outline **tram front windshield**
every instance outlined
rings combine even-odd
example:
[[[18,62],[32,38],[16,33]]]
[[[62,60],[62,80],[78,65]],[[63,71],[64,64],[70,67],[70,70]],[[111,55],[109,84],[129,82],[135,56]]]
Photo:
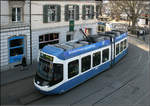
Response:
[[[40,76],[46,80],[51,81],[52,79],[52,70],[53,72],[52,67],[52,63],[49,62],[41,58],[40,57],[39,64],[39,72]]]
[[[37,79],[35,80],[40,82],[40,85],[47,85],[47,84],[51,86],[57,83],[58,83],[63,80],[63,64],[53,63],[50,61],[46,60],[42,58],[40,58],[39,61],[39,68],[37,72],[36,78]]]

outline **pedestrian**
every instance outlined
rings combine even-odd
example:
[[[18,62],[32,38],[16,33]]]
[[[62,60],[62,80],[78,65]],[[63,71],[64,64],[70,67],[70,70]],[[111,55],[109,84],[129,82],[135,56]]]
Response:
[[[138,30],[137,32],[137,36],[139,39],[139,34],[140,34]]]
[[[24,71],[24,67],[25,68],[27,64],[26,63],[26,59],[24,55],[22,59],[22,64],[21,64],[22,66],[22,70],[20,71]]]
[[[143,39],[145,42],[145,35],[143,35]]]

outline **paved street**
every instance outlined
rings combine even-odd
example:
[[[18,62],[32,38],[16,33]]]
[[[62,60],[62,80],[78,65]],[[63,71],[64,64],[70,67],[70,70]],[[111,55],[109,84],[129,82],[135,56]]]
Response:
[[[28,78],[6,85],[2,86],[1,100],[2,104],[12,104],[19,105],[23,104],[28,105],[50,105],[48,106],[57,105],[63,106],[69,105],[71,106],[85,104],[89,104],[85,106],[89,106],[91,105],[95,106],[106,105],[119,106],[123,105],[124,106],[130,105],[137,106],[137,105],[150,106],[150,100],[149,102],[150,94],[150,64],[149,43],[149,38],[150,36],[147,36],[146,44],[144,41],[136,39],[136,37],[129,37],[129,47],[128,54],[118,63],[113,67],[80,85],[65,93],[61,95],[45,96],[44,96],[37,91],[35,89],[33,85],[33,79],[32,77]]]

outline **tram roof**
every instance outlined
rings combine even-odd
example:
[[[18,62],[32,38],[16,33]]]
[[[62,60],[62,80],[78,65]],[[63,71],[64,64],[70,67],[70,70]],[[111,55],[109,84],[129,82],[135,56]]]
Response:
[[[63,43],[62,44],[48,45],[43,48],[42,51],[51,55],[53,55],[63,60],[71,58],[87,52],[89,52],[97,49],[108,45],[110,44],[110,36],[113,37],[115,37],[116,42],[117,41],[124,38],[126,34],[122,32],[116,31],[110,31],[112,32],[108,32],[95,35],[89,35],[87,40],[86,38],[76,41],[72,41]]]

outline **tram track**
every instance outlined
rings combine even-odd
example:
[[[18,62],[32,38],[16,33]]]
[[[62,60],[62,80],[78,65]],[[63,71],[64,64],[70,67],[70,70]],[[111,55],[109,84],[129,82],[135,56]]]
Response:
[[[83,97],[76,101],[75,101],[69,105],[71,106],[75,105],[79,103],[85,99],[96,95],[96,94],[100,93],[104,91],[106,92],[107,88],[108,89],[111,91],[107,91],[107,93],[103,95],[101,96],[103,97],[98,98],[98,100],[92,103],[93,106],[102,101],[106,98],[107,98],[126,86],[131,82],[137,79],[140,75],[139,73],[137,74],[135,69],[136,67],[136,66],[140,65],[140,61],[144,61],[145,56],[142,54],[137,53],[139,54],[135,55],[131,56],[133,57],[129,56],[132,57],[124,60],[125,61],[120,61],[119,64],[121,65],[123,63],[127,63],[129,61],[133,61],[130,63],[134,63],[134,65],[131,65],[121,77],[117,79],[115,79],[116,83],[120,86],[115,87],[114,84],[115,83],[111,83],[111,84],[104,87],[96,90]],[[34,91],[25,95],[20,98],[19,97],[19,102],[23,105],[27,105],[34,104],[34,102],[38,101],[47,97],[49,96],[45,95],[44,95],[38,92],[38,91]],[[133,70],[132,73],[135,73],[127,78],[127,79],[120,82],[119,83],[119,79],[124,78],[122,77],[126,78],[131,70]],[[10,84],[14,83],[16,82],[13,82]],[[136,63],[133,62],[136,61]],[[33,77],[32,75],[31,78]],[[113,77],[115,77],[114,75]],[[113,82],[115,81],[111,81]]]
[[[123,88],[129,84],[131,82],[135,80],[142,75],[138,73],[139,74],[136,74],[127,80],[125,81],[121,84],[120,85],[119,87],[114,89],[110,92],[106,94],[104,94],[106,95],[100,98],[100,99],[93,103],[92,102],[92,106],[96,105],[98,103],[108,97],[112,95],[118,91],[119,90]],[[129,60],[133,60],[133,59],[138,57],[137,62],[136,60],[137,63],[133,65],[132,64],[132,68],[128,68],[128,70],[126,70],[127,75],[129,71],[132,70],[137,71],[135,70],[138,65],[140,65],[140,63],[144,57],[144,55],[142,54],[138,54],[138,55],[133,57],[128,60],[129,62]],[[107,86],[101,89],[95,90],[97,91],[93,92],[86,96],[77,101],[76,101],[69,106],[71,106],[75,105],[79,103],[83,100],[91,96],[103,91],[106,87],[107,89]],[[144,67],[144,71],[146,68],[147,67]],[[131,73],[135,73],[137,72],[133,72]]]

